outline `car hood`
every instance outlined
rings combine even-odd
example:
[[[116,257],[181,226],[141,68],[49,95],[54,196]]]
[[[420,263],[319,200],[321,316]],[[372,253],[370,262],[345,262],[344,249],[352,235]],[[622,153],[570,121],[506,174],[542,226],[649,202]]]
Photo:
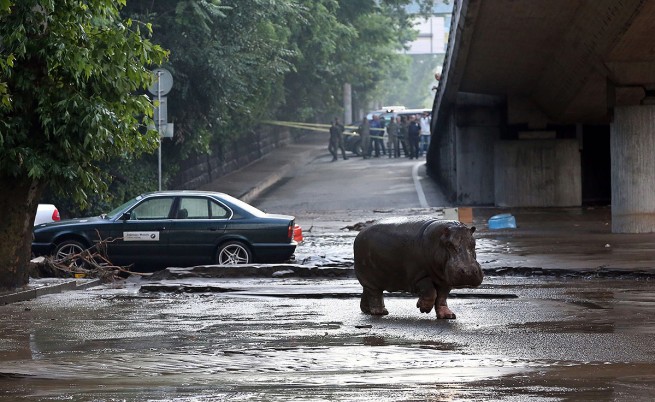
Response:
[[[95,217],[77,218],[63,220],[56,222],[50,222],[37,225],[34,229],[51,228],[55,228],[63,226],[73,226],[91,224],[101,222],[107,222],[108,220],[98,216]]]

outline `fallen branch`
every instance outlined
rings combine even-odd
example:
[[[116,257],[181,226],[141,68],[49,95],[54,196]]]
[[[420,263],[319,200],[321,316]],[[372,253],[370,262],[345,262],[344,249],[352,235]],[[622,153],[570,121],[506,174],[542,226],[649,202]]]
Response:
[[[64,258],[58,259],[54,256],[46,256],[41,261],[35,262],[32,271],[33,274],[38,277],[75,277],[98,278],[105,282],[110,282],[121,279],[130,275],[144,275],[141,273],[130,271],[131,266],[121,266],[115,265],[107,258],[107,245],[123,238],[112,238],[102,239],[98,231],[96,231],[100,240],[91,247],[87,249],[83,250],[79,253],[70,255]]]

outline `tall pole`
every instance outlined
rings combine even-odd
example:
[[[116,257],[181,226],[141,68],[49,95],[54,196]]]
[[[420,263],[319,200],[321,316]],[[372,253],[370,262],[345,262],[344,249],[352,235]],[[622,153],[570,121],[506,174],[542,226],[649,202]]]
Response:
[[[161,191],[162,187],[162,171],[161,164],[162,154],[161,156],[162,148],[162,135],[161,131],[162,125],[161,94],[161,71],[157,71],[157,78],[158,82],[157,86],[158,108],[159,112],[158,113],[157,129],[159,138],[158,161],[158,190]]]

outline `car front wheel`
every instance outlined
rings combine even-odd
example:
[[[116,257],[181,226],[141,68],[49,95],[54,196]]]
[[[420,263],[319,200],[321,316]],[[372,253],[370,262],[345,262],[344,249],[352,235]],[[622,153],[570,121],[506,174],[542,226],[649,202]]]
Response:
[[[67,240],[62,242],[57,245],[55,250],[54,257],[55,261],[59,262],[69,257],[74,255],[79,254],[87,248],[83,244],[77,241],[73,240]],[[72,261],[72,265],[77,266],[81,266],[83,263],[82,259]]]
[[[363,154],[361,141],[358,141],[354,144],[353,149],[353,153],[357,156],[362,156]]]
[[[219,265],[226,265],[247,264],[252,262],[252,256],[250,251],[247,246],[240,242],[236,241],[232,241],[224,244],[219,247],[217,252],[216,261]]]

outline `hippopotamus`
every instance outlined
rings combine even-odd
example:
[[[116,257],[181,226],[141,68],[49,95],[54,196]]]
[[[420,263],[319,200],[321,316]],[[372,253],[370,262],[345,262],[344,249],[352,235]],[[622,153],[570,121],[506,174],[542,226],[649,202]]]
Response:
[[[480,266],[476,259],[474,234],[475,226],[469,227],[459,221],[441,220],[433,218],[415,217],[382,220],[363,229],[356,237],[354,243],[354,268],[357,278],[363,287],[360,306],[363,313],[375,315],[388,315],[383,298],[383,291],[399,291],[410,292],[419,296],[417,307],[423,313],[429,313],[435,306],[437,319],[455,319],[456,315],[448,307],[447,298],[452,288],[478,287],[483,279],[483,274]]]

